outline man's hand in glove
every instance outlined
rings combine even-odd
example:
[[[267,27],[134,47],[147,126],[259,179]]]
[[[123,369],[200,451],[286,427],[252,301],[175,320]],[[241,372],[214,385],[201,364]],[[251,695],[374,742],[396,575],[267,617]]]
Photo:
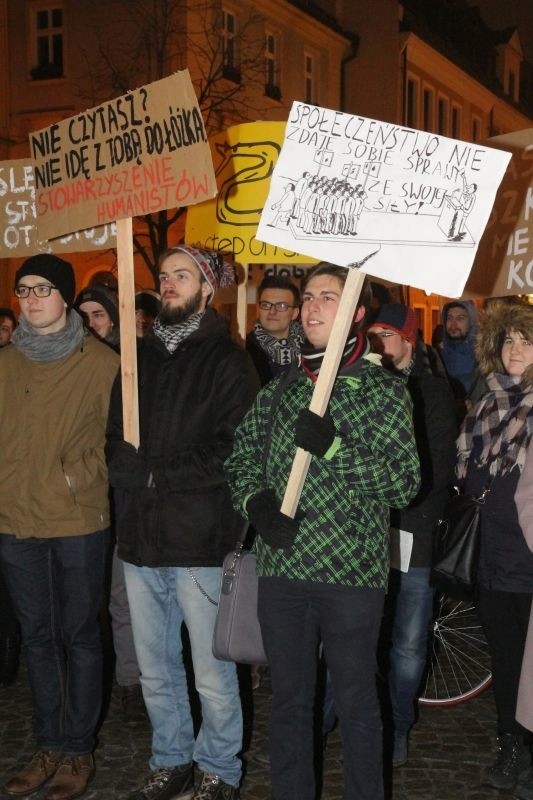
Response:
[[[300,411],[296,421],[294,442],[297,446],[314,455],[321,457],[325,455],[333,443],[335,438],[336,433],[333,421],[327,410],[323,417],[306,408]]]
[[[279,509],[279,503],[273,490],[266,489],[248,499],[247,508],[248,518],[266,544],[275,549],[285,549],[291,546],[297,534],[301,518],[294,519],[282,513]]]

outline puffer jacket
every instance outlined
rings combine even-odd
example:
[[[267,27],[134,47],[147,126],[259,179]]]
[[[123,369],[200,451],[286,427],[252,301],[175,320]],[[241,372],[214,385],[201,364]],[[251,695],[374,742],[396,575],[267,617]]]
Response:
[[[80,347],[69,355],[56,361],[40,362],[29,360],[15,345],[0,351],[0,415],[1,421],[0,444],[0,533],[15,534],[18,538],[38,537],[47,538],[88,534],[105,529],[109,525],[108,482],[104,451],[106,425],[111,387],[119,366],[119,358],[109,347],[88,335]]]

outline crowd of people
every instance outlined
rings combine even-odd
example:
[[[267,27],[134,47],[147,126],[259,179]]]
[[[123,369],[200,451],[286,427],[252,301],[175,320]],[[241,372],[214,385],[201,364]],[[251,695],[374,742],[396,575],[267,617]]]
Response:
[[[115,654],[115,681],[125,710],[143,707],[153,730],[147,778],[127,800],[237,800],[242,779],[242,708],[236,664],[214,658],[211,648],[224,557],[239,538],[244,518],[250,523],[259,577],[258,612],[271,682],[269,760],[272,800],[315,800],[316,724],[326,733],[338,722],[342,744],[345,800],[384,799],[383,726],[391,727],[393,768],[406,764],[420,685],[426,668],[436,594],[432,579],[432,535],[454,485],[470,495],[483,495],[476,603],[490,652],[496,710],[495,757],[483,781],[522,800],[533,799],[532,737],[533,723],[533,530],[533,306],[517,298],[489,302],[480,313],[472,301],[455,300],[443,306],[441,339],[425,344],[413,309],[364,282],[324,416],[308,409],[339,307],[348,270],[326,262],[309,270],[300,287],[280,276],[266,277],[257,289],[257,318],[243,345],[231,339],[227,323],[213,307],[214,294],[234,281],[234,269],[216,252],[178,244],[159,257],[159,293],[147,289],[136,295],[140,445],[134,448],[123,436],[118,299],[112,287],[95,284],[76,292],[73,267],[59,256],[42,254],[24,260],[15,276],[14,293],[21,309],[17,320],[11,308],[0,308],[0,439],[4,456],[0,471],[0,685],[16,680],[20,650],[25,657],[33,702],[34,756],[2,783],[6,796],[25,797],[46,788],[45,800],[71,800],[84,794],[95,771],[96,732],[102,706],[101,602],[109,606]],[[312,455],[295,516],[280,511],[297,447]],[[202,722],[195,728],[184,650],[190,655]],[[391,714],[384,716],[377,674],[386,677]],[[325,692],[316,692],[320,670],[326,670]],[[342,218],[333,212],[325,218],[334,229]],[[304,184],[295,188],[304,214]]]

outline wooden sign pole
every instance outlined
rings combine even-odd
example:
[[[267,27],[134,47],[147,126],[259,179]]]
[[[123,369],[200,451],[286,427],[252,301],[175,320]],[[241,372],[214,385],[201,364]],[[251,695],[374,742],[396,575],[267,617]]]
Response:
[[[320,371],[315,386],[309,409],[323,417],[327,407],[347,338],[353,321],[361,291],[366,275],[360,268],[367,260],[379,252],[379,248],[356,264],[350,266]],[[294,518],[312,456],[305,450],[297,448],[281,507],[282,513]]]
[[[242,281],[239,281],[237,288],[237,327],[239,336],[243,343],[246,341],[247,311],[248,276],[249,270],[249,265],[246,263],[242,263]]]
[[[138,449],[140,442],[137,377],[137,347],[135,317],[135,296],[133,251],[132,218],[127,218],[116,221],[118,276],[120,327],[123,417],[124,439]]]

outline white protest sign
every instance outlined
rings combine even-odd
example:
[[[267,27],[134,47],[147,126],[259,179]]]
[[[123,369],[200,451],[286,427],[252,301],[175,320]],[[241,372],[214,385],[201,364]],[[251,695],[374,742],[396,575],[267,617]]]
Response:
[[[510,158],[510,153],[397,125],[296,102],[290,112],[281,153],[276,164],[256,236],[259,240],[344,266],[360,261],[380,245],[380,253],[368,265],[368,274],[396,283],[406,284],[450,297],[461,295],[492,207],[495,195]]]
[[[35,180],[32,162],[28,159],[17,159],[0,162],[0,257],[6,258],[17,257],[28,257],[37,253],[66,253],[114,248],[116,244],[116,227],[114,222],[70,233],[56,239],[48,240],[40,238],[35,203]]]
[[[210,150],[201,113],[188,71],[184,70],[30,134],[29,142],[35,173],[35,199],[40,235],[48,239],[90,226],[188,205],[209,199],[216,194],[216,184]]]

